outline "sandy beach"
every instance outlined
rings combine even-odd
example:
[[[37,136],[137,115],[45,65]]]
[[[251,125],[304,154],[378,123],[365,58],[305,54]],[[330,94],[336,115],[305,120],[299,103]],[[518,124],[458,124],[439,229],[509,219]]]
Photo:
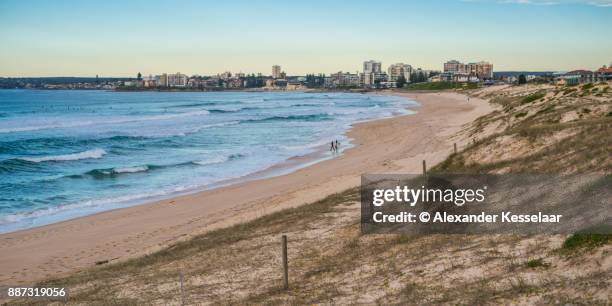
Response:
[[[98,262],[116,262],[153,252],[180,240],[215,229],[251,220],[269,213],[315,201],[359,184],[361,173],[420,173],[423,159],[430,167],[443,160],[450,154],[455,142],[461,148],[470,140],[458,134],[463,125],[491,111],[492,107],[484,100],[472,97],[468,102],[465,96],[453,92],[431,93],[401,93],[387,92],[416,100],[421,106],[415,109],[417,114],[355,124],[348,134],[355,146],[339,157],[321,162],[285,175],[250,181],[143,205],[120,209],[22,231],[0,235],[0,285],[30,284],[48,277],[61,275],[80,269],[93,266]]]

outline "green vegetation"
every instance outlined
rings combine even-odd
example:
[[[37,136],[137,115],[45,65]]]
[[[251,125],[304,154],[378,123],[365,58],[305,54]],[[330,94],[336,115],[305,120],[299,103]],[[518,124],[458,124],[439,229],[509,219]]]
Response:
[[[542,267],[546,268],[550,266],[550,264],[544,262],[543,258],[536,258],[538,259],[534,259],[530,260],[526,263],[527,267],[531,268],[535,268]]]
[[[546,94],[546,92],[544,91],[541,91],[534,93],[522,98],[521,103],[521,104],[525,104],[530,103],[539,99],[543,98]]]
[[[324,84],[325,79],[325,75],[321,74],[317,75],[313,74],[307,74],[306,77],[306,86],[309,88],[318,88],[323,86]],[[262,85],[264,83],[263,79],[262,81]]]
[[[594,84],[592,83],[586,83],[588,84],[584,84],[582,87],[582,89],[583,91],[588,90],[594,87]]]
[[[470,82],[466,83],[448,82],[424,82],[422,83],[414,83],[407,86],[406,85],[406,89],[411,90],[435,90],[456,89],[474,89],[478,88],[478,84]]]
[[[612,234],[604,234],[582,233],[575,233],[569,237],[565,240],[562,246],[562,250],[566,250],[589,249],[594,248],[610,243],[612,240]]]
[[[401,75],[397,78],[396,83],[397,88],[403,88],[405,86],[406,82],[405,76]]]
[[[529,113],[527,112],[521,112],[517,114],[516,113],[515,118],[520,118],[525,116]]]
[[[513,96],[497,93],[489,97],[492,102],[502,106],[502,110],[497,111],[476,120],[468,134],[477,137],[484,130],[496,128],[497,132],[476,140],[459,153],[451,155],[430,172],[480,173],[612,173],[612,163],[609,157],[609,149],[612,144],[609,135],[612,124],[612,99],[597,99],[588,95],[583,96],[567,95],[578,91],[581,87],[564,88],[563,95],[553,95],[541,103],[524,105],[543,98],[549,92],[554,92],[559,87],[521,96]],[[589,252],[584,251],[609,246],[612,242],[612,230],[590,229],[567,237],[558,251],[550,254],[580,256]],[[550,267],[542,258],[538,257],[524,263],[528,268]],[[511,142],[518,150],[513,155],[505,154],[500,148]],[[488,159],[486,162],[472,157],[484,154],[501,157]],[[605,97],[611,96],[603,90],[597,91]],[[591,91],[595,88],[587,86],[587,90]],[[559,137],[555,142],[552,137]],[[530,149],[518,153],[526,148]]]
[[[527,82],[526,78],[524,74],[520,74],[518,78],[518,83],[519,85],[526,84]]]
[[[419,70],[420,71],[411,73],[410,77],[410,81],[413,82],[417,83],[426,82],[428,81],[428,75],[427,76],[424,72]],[[431,75],[429,75],[429,76],[433,76]]]
[[[489,173],[493,172],[514,173],[558,173],[595,172],[610,173],[612,169],[612,162],[609,157],[610,139],[609,134],[612,127],[612,105],[609,99],[597,99],[592,96],[581,97],[564,95],[547,95],[551,98],[544,98],[548,93],[552,93],[560,87],[543,89],[516,97],[503,92],[492,93],[485,97],[491,99],[492,103],[500,105],[501,109],[476,120],[469,129],[468,135],[476,141],[457,154],[452,155],[434,168],[442,172],[471,173]],[[509,155],[500,149],[508,142],[513,142],[520,153]],[[475,155],[481,157],[483,153],[501,158],[491,158],[486,162],[470,157]],[[479,137],[484,130],[496,131],[484,137]],[[569,88],[564,91],[576,91],[578,88]],[[539,103],[524,104],[538,100]],[[554,136],[563,140],[554,141]],[[604,97],[611,97],[608,92]]]
[[[76,292],[70,291],[70,302],[79,305],[108,305],[111,300],[114,305],[139,305],[148,304],[152,300],[160,299],[173,300],[179,294],[172,290],[160,292],[156,289],[145,294],[137,294],[139,299],[125,297],[124,292],[125,288],[133,288],[134,283],[142,287],[142,281],[146,284],[175,284],[179,271],[172,268],[179,263],[195,266],[186,268],[185,277],[196,277],[218,269],[229,269],[247,264],[255,267],[263,263],[257,258],[249,258],[250,263],[235,253],[228,259],[228,252],[239,243],[266,235],[272,235],[280,237],[281,233],[306,231],[312,223],[337,210],[341,206],[359,201],[359,188],[352,188],[343,192],[331,195],[319,201],[269,214],[251,221],[212,231],[175,244],[151,254],[116,263],[103,263],[66,277],[51,279],[35,285],[41,287],[61,287],[74,288],[87,284]],[[40,300],[23,299],[12,301],[12,305],[42,305]],[[194,286],[192,294],[200,293],[206,294],[207,289],[201,292]],[[224,295],[218,298],[226,302],[228,297]],[[351,265],[351,261],[342,259],[346,265]],[[231,267],[219,267],[223,262]],[[225,250],[222,257],[218,254],[220,250]],[[217,258],[210,262],[205,258]],[[331,266],[337,266],[336,262],[330,263]],[[353,248],[359,241],[353,241]],[[189,262],[195,259],[195,264]],[[270,289],[276,291],[278,287]],[[347,246],[351,246],[350,240]]]
[[[567,95],[571,93],[575,92],[578,90],[575,88],[568,88],[563,91],[563,95]]]

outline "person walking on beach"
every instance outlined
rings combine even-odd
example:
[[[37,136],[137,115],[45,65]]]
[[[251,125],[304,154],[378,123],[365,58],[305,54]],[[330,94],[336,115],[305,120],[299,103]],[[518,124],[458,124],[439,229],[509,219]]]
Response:
[[[338,140],[336,138],[335,143],[335,147],[336,153],[339,149],[339,146],[340,144]]]
[[[334,141],[331,141],[331,144],[330,151],[335,152],[336,150],[334,143]]]

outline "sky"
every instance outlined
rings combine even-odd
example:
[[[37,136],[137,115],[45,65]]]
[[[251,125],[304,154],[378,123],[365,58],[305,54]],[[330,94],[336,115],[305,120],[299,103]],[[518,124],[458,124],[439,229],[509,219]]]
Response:
[[[288,75],[362,70],[363,61],[371,59],[381,61],[384,68],[393,63],[401,62],[425,69],[441,70],[444,61],[455,59],[466,62],[485,60],[494,64],[494,70],[563,71],[578,69],[595,69],[612,63],[612,0],[441,0],[419,1],[289,1],[285,0],[181,1],[156,0],[106,1],[77,0],[69,1],[0,0],[0,76],[8,77],[41,76],[83,76],[120,77],[177,72],[193,75],[211,75],[226,71],[270,74],[272,65],[279,64]]]

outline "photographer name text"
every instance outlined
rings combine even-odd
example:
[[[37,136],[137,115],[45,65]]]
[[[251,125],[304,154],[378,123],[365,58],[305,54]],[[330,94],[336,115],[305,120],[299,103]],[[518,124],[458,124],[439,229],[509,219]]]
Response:
[[[433,213],[427,212],[415,213],[403,212],[396,214],[385,214],[381,212],[375,212],[372,216],[374,222],[379,223],[465,223],[495,223],[499,222],[508,223],[558,223],[563,216],[559,214],[544,214],[540,212],[533,214],[514,214],[511,212],[502,212],[498,214],[488,214],[484,212],[477,214],[450,214],[446,212],[437,212]]]

